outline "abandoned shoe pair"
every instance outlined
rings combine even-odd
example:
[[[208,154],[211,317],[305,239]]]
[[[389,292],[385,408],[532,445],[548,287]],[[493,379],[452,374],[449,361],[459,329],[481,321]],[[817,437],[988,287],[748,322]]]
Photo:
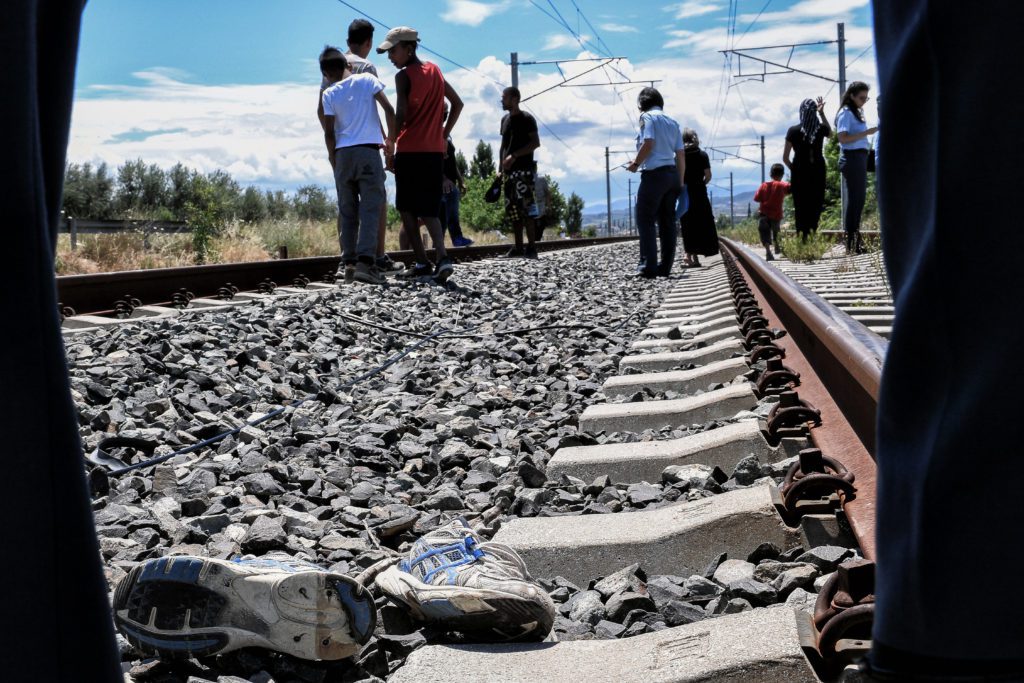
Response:
[[[353,656],[375,631],[376,609],[369,590],[353,579],[303,563],[266,558],[228,561],[184,555],[150,560],[133,569],[118,585],[114,598],[115,625],[139,649],[166,657],[208,656],[246,647],[262,647],[306,659],[333,660]],[[380,574],[375,583],[392,601],[409,609],[416,619],[477,638],[499,641],[544,638],[553,624],[554,606],[546,592],[533,582],[521,558],[508,546],[482,541],[465,523],[458,519],[418,539],[404,560]]]

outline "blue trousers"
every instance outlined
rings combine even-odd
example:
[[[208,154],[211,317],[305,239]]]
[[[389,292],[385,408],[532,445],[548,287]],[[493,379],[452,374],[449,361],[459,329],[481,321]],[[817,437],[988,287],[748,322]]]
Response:
[[[868,150],[842,150],[839,161],[839,167],[842,177],[842,182],[846,193],[847,205],[843,219],[847,250],[860,249],[862,246],[860,228],[867,191],[867,162]]]
[[[642,172],[636,199],[636,217],[642,270],[649,275],[661,274],[666,276],[670,272],[674,258],[678,234],[675,213],[675,205],[680,189],[679,172],[674,164]],[[659,241],[661,249],[661,260],[659,264],[658,251]]]
[[[5,226],[6,286],[0,288],[0,306],[11,325],[0,339],[0,431],[8,482],[2,497],[8,518],[3,525],[3,597],[6,626],[0,668],[6,681],[122,681],[90,503],[60,330],[54,276],[54,260],[83,0],[7,0],[0,4],[0,57],[7,66],[0,74],[0,88],[7,98],[0,110],[0,129],[7,163],[0,166],[0,210]]]
[[[1024,562],[1024,504],[1018,474],[1021,461],[1019,424],[1015,418],[1024,377],[1018,342],[1024,341],[1019,260],[1024,251],[1024,233],[991,197],[1013,197],[1018,192],[1020,159],[1024,157],[1024,139],[1018,134],[1000,135],[998,146],[979,142],[991,128],[993,111],[1000,121],[1015,122],[1024,117],[1024,98],[1005,78],[1024,67],[1023,54],[1004,46],[1016,44],[1024,10],[1018,3],[998,3],[964,21],[962,2],[903,0],[873,3],[881,98],[880,124],[886,152],[877,169],[885,260],[895,296],[895,322],[883,373],[878,420],[877,599],[872,660],[879,665],[943,679],[964,672],[970,675],[1024,674],[1024,594],[1018,581]],[[992,243],[976,238],[982,230]]]
[[[451,192],[442,195],[442,204],[440,214],[440,218],[443,230],[447,230],[452,240],[458,239],[464,236],[461,228],[460,217],[460,206],[461,194],[457,185],[452,188]]]

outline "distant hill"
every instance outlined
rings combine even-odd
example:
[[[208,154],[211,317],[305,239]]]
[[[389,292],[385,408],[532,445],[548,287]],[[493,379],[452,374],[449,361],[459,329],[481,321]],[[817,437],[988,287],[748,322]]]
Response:
[[[756,190],[747,190],[742,192],[734,192],[734,208],[737,219],[747,217],[748,203],[752,214],[756,214],[757,204],[752,200]],[[586,206],[583,215],[584,225],[596,225],[603,226],[608,221],[604,202]],[[613,225],[628,225],[628,199],[617,199],[612,201],[612,219]],[[729,211],[729,194],[716,188],[712,196],[713,201],[712,206],[714,213],[728,215]]]

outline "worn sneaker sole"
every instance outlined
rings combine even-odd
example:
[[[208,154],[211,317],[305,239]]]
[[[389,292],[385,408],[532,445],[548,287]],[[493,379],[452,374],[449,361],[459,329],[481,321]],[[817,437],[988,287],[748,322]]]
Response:
[[[133,569],[117,587],[114,598],[115,624],[135,647],[168,658],[211,655],[246,647],[262,647],[309,660],[338,660],[355,654],[372,634],[376,624],[376,611],[370,591],[349,577],[317,571],[254,573],[241,565],[228,561],[191,557],[169,557],[149,561]]]
[[[376,585],[391,599],[407,607],[419,620],[443,625],[447,630],[458,631],[467,635],[486,635],[491,640],[496,634],[506,640],[542,640],[550,631],[553,623],[555,608],[549,596],[541,589],[529,586],[535,595],[528,597],[502,591],[454,586],[437,586],[424,583],[394,565],[376,577]]]
[[[357,273],[354,277],[354,281],[365,284],[379,285],[383,285],[387,282],[385,278],[381,276],[379,277],[367,274],[363,274]]]

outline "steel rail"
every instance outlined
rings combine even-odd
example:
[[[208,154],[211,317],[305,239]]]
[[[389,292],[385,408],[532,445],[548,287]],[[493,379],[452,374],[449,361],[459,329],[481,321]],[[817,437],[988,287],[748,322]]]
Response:
[[[337,255],[252,262],[141,270],[56,277],[59,304],[70,309],[76,314],[110,314],[119,300],[136,299],[144,305],[168,304],[182,288],[197,297],[216,297],[222,288],[232,286],[239,291],[257,290],[263,282],[269,280],[277,286],[291,286],[304,277],[311,282],[325,281],[336,272],[340,259]],[[536,244],[538,251],[542,252],[609,244],[638,239],[630,236],[541,241]],[[499,256],[509,249],[509,244],[449,248],[448,255],[457,263]],[[392,259],[408,264],[414,262],[412,251],[395,251],[389,253]]]
[[[786,350],[785,364],[801,374],[801,383],[797,388],[801,397],[822,411],[822,425],[811,430],[811,439],[822,453],[837,459],[855,475],[856,497],[845,501],[844,509],[864,556],[874,560],[875,493],[876,475],[874,458],[875,426],[884,347],[877,343],[877,337],[857,322],[762,260],[746,247],[726,238],[720,238],[722,245],[734,258],[749,282],[771,326],[786,330],[787,335],[774,342]]]

